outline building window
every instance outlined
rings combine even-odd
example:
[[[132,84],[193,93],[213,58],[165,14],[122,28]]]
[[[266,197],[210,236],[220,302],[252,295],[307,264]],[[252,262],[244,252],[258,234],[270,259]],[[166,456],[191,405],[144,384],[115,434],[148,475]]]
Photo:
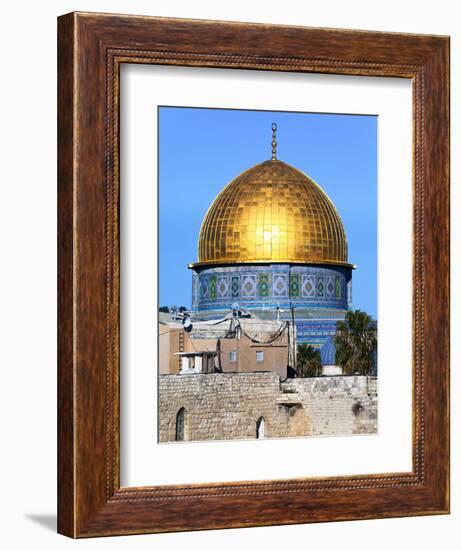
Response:
[[[257,420],[256,427],[256,437],[257,439],[261,439],[265,437],[265,421],[263,417],[261,417]]]
[[[260,363],[264,362],[264,352],[262,351],[256,351],[256,362]]]
[[[176,430],[175,437],[176,441],[184,441],[185,437],[185,410],[186,409],[182,408],[178,411],[176,418]]]
[[[230,351],[229,354],[229,362],[233,363],[237,362],[237,351]]]

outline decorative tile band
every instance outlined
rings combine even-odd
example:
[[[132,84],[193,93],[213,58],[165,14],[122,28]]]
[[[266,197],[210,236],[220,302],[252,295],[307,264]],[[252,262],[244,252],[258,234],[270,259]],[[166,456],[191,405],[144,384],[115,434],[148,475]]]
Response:
[[[233,266],[193,269],[192,305],[194,312],[231,308],[233,303],[252,309],[263,309],[280,307],[287,304],[297,307],[321,307],[347,309],[351,293],[351,268],[336,266],[306,266],[283,264],[271,264],[273,265]]]
[[[320,321],[316,320],[303,320],[305,319],[295,321],[296,326],[297,342],[298,344],[303,343],[307,343],[319,348],[330,336],[334,336],[336,331],[336,324],[340,319],[333,319]]]

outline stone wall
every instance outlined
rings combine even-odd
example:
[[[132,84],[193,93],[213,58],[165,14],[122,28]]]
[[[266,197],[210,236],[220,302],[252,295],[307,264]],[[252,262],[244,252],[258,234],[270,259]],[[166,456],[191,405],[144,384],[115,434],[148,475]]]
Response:
[[[262,417],[264,421],[264,434],[265,438],[284,437],[357,434],[362,433],[377,433],[377,379],[361,376],[339,376],[281,380],[277,374],[266,372],[257,373],[231,373],[176,375],[160,375],[159,380],[159,441],[163,442],[176,441],[176,421],[179,410],[184,409],[184,440],[219,440],[256,438],[258,420]]]

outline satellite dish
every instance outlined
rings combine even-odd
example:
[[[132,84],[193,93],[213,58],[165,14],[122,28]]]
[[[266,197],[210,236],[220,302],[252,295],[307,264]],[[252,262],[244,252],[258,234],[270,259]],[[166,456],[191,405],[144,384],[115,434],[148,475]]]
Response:
[[[186,332],[191,332],[193,327],[191,320],[189,316],[185,315],[183,321],[183,327]]]
[[[241,312],[240,307],[238,303],[234,302],[231,306],[233,315],[234,317],[238,317],[241,316]]]

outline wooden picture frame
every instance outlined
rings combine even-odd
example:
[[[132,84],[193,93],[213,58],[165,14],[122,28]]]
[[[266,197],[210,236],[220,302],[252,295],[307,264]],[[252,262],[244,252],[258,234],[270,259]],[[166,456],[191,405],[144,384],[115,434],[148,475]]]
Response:
[[[71,537],[84,537],[405,516],[449,513],[449,41],[448,37],[114,15],[71,13],[58,19],[58,148],[59,309],[58,314],[58,532]],[[414,110],[413,164],[414,168],[413,391],[413,471],[379,475],[148,487],[120,487],[119,394],[119,70],[122,63],[136,63],[374,76],[412,78]]]

